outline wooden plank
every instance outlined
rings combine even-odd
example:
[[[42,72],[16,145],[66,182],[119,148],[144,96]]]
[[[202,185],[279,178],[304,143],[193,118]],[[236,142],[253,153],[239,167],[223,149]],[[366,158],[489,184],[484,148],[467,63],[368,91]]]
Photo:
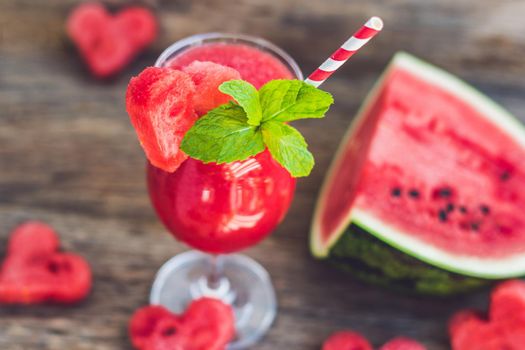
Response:
[[[162,22],[163,32],[158,41],[116,80],[104,83],[96,82],[89,77],[63,32],[64,18],[76,1],[48,0],[44,2],[0,0],[0,252],[4,250],[9,230],[24,219],[37,218],[51,223],[60,232],[66,249],[82,252],[94,266],[95,288],[89,299],[77,307],[0,308],[0,349],[116,349],[129,348],[126,332],[127,321],[134,310],[146,302],[150,284],[158,267],[172,255],[185,249],[169,236],[158,222],[150,206],[145,189],[143,156],[124,110],[123,94],[130,76],[152,62],[165,46],[187,35],[209,31],[243,32],[265,37],[279,44],[295,56],[308,73],[371,14],[384,16],[386,31],[323,86],[335,94],[337,103],[327,119],[321,122],[313,120],[298,123],[316,156],[317,165],[311,177],[299,181],[296,197],[287,218],[272,236],[260,245],[246,252],[267,267],[274,279],[280,302],[279,317],[271,332],[255,349],[319,349],[322,340],[334,330],[350,327],[363,332],[378,346],[398,333],[421,339],[432,349],[447,349],[446,320],[456,309],[467,306],[483,306],[486,301],[485,293],[445,300],[400,295],[359,283],[346,275],[310,258],[307,246],[309,222],[320,183],[339,140],[364,96],[392,54],[400,49],[413,52],[454,72],[472,82],[525,120],[525,60],[524,23],[518,15],[524,11],[524,3],[515,1],[439,1],[435,0],[355,1],[336,0],[316,1],[281,0],[273,2],[258,0],[149,1]]]

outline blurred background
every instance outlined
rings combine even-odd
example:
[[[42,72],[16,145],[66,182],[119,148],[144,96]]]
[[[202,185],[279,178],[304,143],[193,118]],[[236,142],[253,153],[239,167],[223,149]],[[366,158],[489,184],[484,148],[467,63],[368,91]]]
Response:
[[[306,120],[295,124],[304,134],[317,161],[313,175],[299,181],[295,199],[287,218],[271,237],[246,253],[263,263],[272,275],[280,303],[280,314],[270,333],[255,349],[319,349],[323,340],[334,330],[352,328],[362,332],[377,346],[396,335],[403,334],[421,341],[431,349],[448,349],[446,321],[455,310],[467,306],[486,307],[486,291],[451,299],[436,299],[397,294],[358,282],[351,277],[310,258],[307,242],[309,224],[319,187],[338,143],[362,100],[395,51],[405,50],[446,69],[466,80],[507,108],[521,120],[525,120],[525,1],[509,0],[277,0],[172,0],[132,2],[148,6],[154,10],[160,22],[160,35],[155,42],[116,78],[101,82],[91,77],[65,33],[64,27],[68,12],[80,2],[69,0],[0,0],[0,254],[4,253],[9,230],[24,219],[41,219],[53,225],[61,235],[65,249],[79,252],[91,262],[95,279],[93,294],[81,305],[70,308],[48,306],[21,308],[0,306],[0,349],[128,349],[127,322],[133,311],[146,303],[154,273],[165,260],[185,248],[166,233],[152,211],[145,189],[144,157],[124,109],[124,95],[129,78],[153,63],[162,50],[175,41],[192,34],[214,31],[244,33],[266,38],[289,51],[307,75],[371,15],[381,16],[385,22],[384,31],[322,86],[334,94],[336,104],[321,126],[317,120]],[[118,9],[128,1],[106,1],[110,8]]]

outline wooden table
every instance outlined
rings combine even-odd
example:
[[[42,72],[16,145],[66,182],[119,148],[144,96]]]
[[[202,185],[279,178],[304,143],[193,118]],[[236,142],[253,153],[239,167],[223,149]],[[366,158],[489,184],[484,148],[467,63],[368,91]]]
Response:
[[[525,1],[466,0],[462,1],[376,0],[273,1],[255,0],[148,1],[161,18],[162,34],[155,44],[115,81],[102,83],[90,78],[64,34],[64,19],[76,0],[0,0],[0,252],[4,251],[9,230],[25,219],[40,219],[49,222],[60,232],[65,249],[81,252],[92,264],[96,284],[92,294],[82,305],[69,308],[51,306],[20,308],[0,308],[0,348],[6,350],[24,349],[97,350],[130,348],[126,330],[128,319],[135,309],[145,304],[154,274],[162,263],[185,248],[165,232],[152,211],[145,189],[143,155],[124,109],[124,94],[129,78],[154,61],[157,55],[172,42],[191,34],[212,31],[240,32],[266,37],[289,51],[308,73],[371,14],[384,16],[386,29],[376,40],[323,86],[334,94],[337,102],[326,121],[302,121],[296,124],[305,134],[317,159],[317,165],[311,177],[299,181],[294,203],[285,221],[268,240],[245,253],[261,262],[271,272],[280,303],[279,316],[269,334],[254,350],[315,350],[333,330],[352,328],[362,332],[377,346],[400,333],[421,340],[431,349],[447,349],[446,320],[456,309],[467,306],[484,307],[487,301],[485,292],[453,299],[418,298],[396,294],[357,282],[349,276],[311,258],[307,246],[309,224],[319,186],[338,142],[363,98],[393,53],[398,50],[407,50],[446,68],[469,81],[525,120],[525,23],[521,16],[525,11]]]

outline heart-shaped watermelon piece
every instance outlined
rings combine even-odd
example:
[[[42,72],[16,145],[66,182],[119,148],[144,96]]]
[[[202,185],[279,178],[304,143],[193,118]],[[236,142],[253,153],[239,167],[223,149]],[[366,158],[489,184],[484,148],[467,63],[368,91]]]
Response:
[[[372,350],[372,347],[368,340],[358,333],[353,331],[340,331],[331,335],[323,344],[322,350],[340,350],[344,349],[353,350]]]
[[[148,67],[137,76],[131,79],[127,90],[126,99],[127,111],[148,159],[154,166],[168,172],[174,172],[188,157],[179,147],[187,131],[193,126],[199,115],[202,115],[212,109],[232,99],[217,89],[223,82],[240,78],[239,73],[234,69],[210,62],[195,62],[182,71],[169,68]]]
[[[31,221],[18,226],[12,233],[7,250],[7,255],[0,270],[0,303],[9,304],[34,304],[47,302],[62,303],[73,303],[84,299],[89,293],[92,283],[91,269],[85,259],[75,254],[59,252],[59,239],[53,229],[44,223],[35,221]]]
[[[128,86],[126,98],[127,109],[131,122],[137,133],[140,142],[150,162],[155,166],[169,172],[175,171],[183,161],[187,159],[187,155],[180,150],[179,146],[186,132],[191,128],[198,117],[194,110],[193,98],[195,94],[195,86],[190,76],[186,72],[164,68],[148,67],[136,77],[132,78]]]
[[[104,6],[98,3],[84,3],[75,8],[71,13],[67,22],[67,31],[70,38],[75,44],[91,72],[97,77],[104,78],[113,75],[124,68],[137,54],[154,40],[157,34],[157,25],[155,17],[152,12],[145,8],[133,6],[128,7],[115,14],[109,13]]]
[[[223,350],[233,337],[235,333],[233,312],[230,306],[216,299],[210,298],[202,298],[192,302],[187,309],[184,314],[178,315],[173,313],[161,306],[146,306],[136,311],[130,322],[129,331],[131,340],[134,347],[139,350],[166,350],[170,349],[193,350]]]
[[[322,350],[372,350],[373,348],[366,338],[357,332],[349,330],[339,331],[332,334],[323,344]],[[426,348],[415,340],[405,337],[396,337],[383,345],[379,350],[425,350]]]
[[[381,350],[426,350],[425,346],[414,340],[406,337],[397,337],[393,339],[392,339],[383,345],[380,349]]]
[[[518,280],[509,280],[498,285],[493,291],[491,295],[491,303],[488,315],[485,315],[480,312],[472,310],[463,310],[455,314],[452,318],[449,324],[449,331],[451,338],[452,350],[520,350],[525,349],[525,282]]]

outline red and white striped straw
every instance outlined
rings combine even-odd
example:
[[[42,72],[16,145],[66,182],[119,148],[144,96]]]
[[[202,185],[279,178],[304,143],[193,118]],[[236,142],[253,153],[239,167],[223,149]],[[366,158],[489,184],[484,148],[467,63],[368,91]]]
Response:
[[[378,17],[372,17],[355,33],[337,50],[306,79],[305,82],[314,86],[318,87],[362,47],[376,35],[383,27],[383,21]]]

